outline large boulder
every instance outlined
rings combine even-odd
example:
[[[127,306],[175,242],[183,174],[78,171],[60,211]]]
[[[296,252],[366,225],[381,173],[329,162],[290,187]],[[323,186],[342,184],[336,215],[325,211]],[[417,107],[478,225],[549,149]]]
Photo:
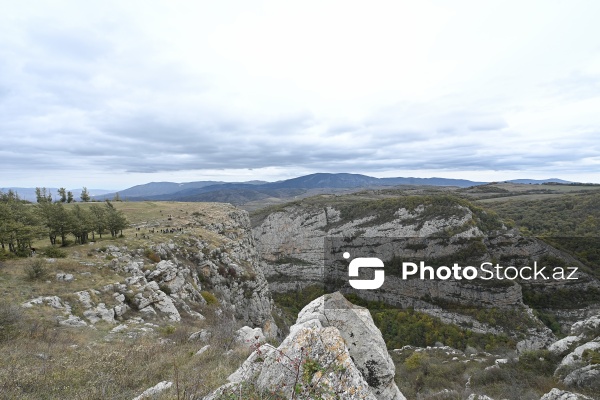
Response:
[[[352,305],[339,293],[319,297],[301,311],[287,338],[276,348],[268,344],[258,345],[256,349],[237,371],[229,377],[230,383],[219,389],[205,399],[214,399],[224,394],[235,393],[241,387],[253,386],[258,391],[277,392],[290,397],[293,389],[310,398],[343,399],[396,400],[405,399],[394,382],[395,369],[379,330],[375,326],[367,309]]]

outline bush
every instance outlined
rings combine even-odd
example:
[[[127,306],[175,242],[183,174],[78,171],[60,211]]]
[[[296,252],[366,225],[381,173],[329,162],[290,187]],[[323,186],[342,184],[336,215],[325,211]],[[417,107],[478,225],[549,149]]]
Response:
[[[176,332],[176,327],[172,325],[168,325],[159,328],[160,332],[164,335],[171,335]]]
[[[0,341],[7,340],[15,336],[17,330],[16,326],[18,322],[22,317],[22,313],[20,307],[10,304],[2,302],[0,305]]]
[[[156,263],[160,262],[161,261],[161,257],[151,249],[146,249],[144,253],[145,257]]]
[[[209,305],[216,305],[219,303],[218,300],[215,295],[207,291],[201,291],[201,294],[204,299],[207,303]]]
[[[412,355],[407,358],[404,362],[405,367],[410,371],[416,370],[421,368],[425,365],[427,364],[427,357],[425,354],[418,352],[414,352]]]
[[[45,261],[41,259],[34,259],[25,269],[27,279],[32,281],[45,279],[48,274]]]
[[[51,258],[65,258],[67,257],[67,253],[59,248],[50,246],[44,249],[43,252],[44,255]]]

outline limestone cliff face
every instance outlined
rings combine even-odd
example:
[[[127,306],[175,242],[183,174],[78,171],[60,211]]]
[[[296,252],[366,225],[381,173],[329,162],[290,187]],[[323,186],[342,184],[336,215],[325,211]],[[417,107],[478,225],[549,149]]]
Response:
[[[471,237],[482,233],[474,222],[474,216],[470,209],[459,205],[452,209],[450,215],[422,220],[425,209],[424,205],[417,207],[412,211],[402,208],[387,211],[386,221],[380,221],[381,213],[355,219],[344,218],[341,211],[334,206],[310,207],[292,205],[283,210],[269,214],[264,220],[254,226],[253,231],[257,248],[263,259],[264,271],[273,291],[287,291],[311,284],[323,282],[322,269],[325,237],[408,237],[425,237],[453,230],[461,237]]]
[[[364,238],[368,241],[370,252],[386,262],[386,278],[381,290],[376,293],[362,291],[360,296],[367,300],[382,301],[393,306],[422,308],[448,322],[471,324],[475,331],[498,333],[497,329],[456,313],[456,308],[471,307],[482,309],[495,307],[523,309],[524,318],[531,320],[526,335],[530,340],[523,340],[520,350],[543,347],[553,340],[554,336],[524,305],[523,298],[525,290],[551,297],[558,290],[586,291],[590,288],[599,289],[600,285],[597,280],[580,271],[575,275],[580,279],[573,281],[530,283],[495,280],[484,285],[480,282],[450,280],[441,282],[416,279],[402,280],[387,262],[400,254],[389,243],[390,238],[429,238],[424,249],[418,245],[401,247],[401,257],[413,259],[448,260],[458,254],[468,253],[468,260],[478,266],[483,262],[498,263],[503,266],[528,265],[534,260],[544,255],[558,258],[580,266],[576,260],[538,239],[521,236],[518,232],[507,229],[501,222],[477,208],[455,199],[443,199],[436,202],[423,198],[423,204],[402,205],[404,200],[359,201],[349,204],[334,199],[317,203],[294,203],[254,219],[253,231],[257,248],[262,258],[262,268],[273,292],[286,292],[312,285],[324,285],[325,237],[343,237],[355,240]]]

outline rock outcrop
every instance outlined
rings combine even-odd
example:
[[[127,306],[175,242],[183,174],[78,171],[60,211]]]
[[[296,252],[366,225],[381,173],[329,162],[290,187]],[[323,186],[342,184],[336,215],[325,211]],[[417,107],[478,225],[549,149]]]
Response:
[[[555,376],[559,378],[565,385],[575,388],[581,388],[593,390],[600,392],[600,315],[597,315],[576,323],[571,328],[570,335],[556,342],[549,347],[550,351],[563,357],[555,372]]]
[[[261,392],[279,393],[290,398],[292,391],[300,394],[300,398],[395,400],[405,399],[394,382],[395,368],[379,331],[374,324],[367,309],[352,305],[339,292],[321,297],[308,304],[299,314],[296,323],[291,327],[289,336],[276,348],[268,344],[257,344],[256,349],[237,371],[229,377],[230,383],[218,389],[205,399],[214,399],[229,393],[238,393],[240,389]]]
[[[539,400],[593,400],[592,398],[584,395],[567,391],[561,390],[554,387],[551,391],[543,395]]]

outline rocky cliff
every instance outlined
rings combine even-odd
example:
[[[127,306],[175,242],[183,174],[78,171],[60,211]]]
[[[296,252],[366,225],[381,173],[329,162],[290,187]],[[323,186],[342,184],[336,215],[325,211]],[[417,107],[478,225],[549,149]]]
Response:
[[[360,296],[366,300],[379,301],[395,307],[419,307],[451,323],[470,324],[475,331],[499,333],[498,329],[456,312],[459,308],[509,308],[523,310],[523,318],[530,320],[526,324],[527,333],[514,336],[523,339],[528,335],[537,339],[522,342],[521,349],[545,346],[555,339],[552,334],[525,306],[523,298],[548,300],[561,296],[574,304],[553,304],[557,311],[566,308],[575,309],[580,306],[578,294],[591,292],[595,297],[600,291],[600,283],[581,268],[575,275],[579,280],[537,283],[524,281],[494,280],[489,282],[448,280],[443,282],[414,279],[406,280],[399,277],[398,268],[394,269],[394,259],[430,260],[444,266],[449,260],[470,262],[472,266],[484,262],[498,263],[503,266],[528,265],[534,260],[544,257],[551,262],[558,260],[563,264],[582,266],[578,261],[538,239],[522,236],[517,232],[509,229],[496,217],[464,200],[447,196],[411,196],[382,199],[363,199],[354,195],[308,199],[253,214],[253,231],[265,275],[273,292],[295,291],[313,285],[323,286],[327,276],[327,263],[331,248],[346,246],[353,253],[362,247],[386,262],[386,278],[381,290],[375,292],[361,291]],[[568,325],[568,316],[579,311],[562,312]],[[404,237],[406,244],[392,243]]]
[[[268,285],[260,268],[250,228],[250,221],[246,212],[224,204],[205,204],[192,214],[183,214],[178,218],[168,216],[163,225],[155,221],[144,221],[136,224],[136,240],[126,241],[127,245],[121,244],[98,248],[91,258],[81,261],[97,271],[83,273],[92,278],[98,273],[107,275],[107,270],[113,270],[114,282],[77,291],[69,295],[38,297],[25,302],[23,306],[29,308],[41,304],[47,304],[59,311],[58,319],[63,326],[79,326],[93,325],[101,321],[113,324],[119,323],[126,327],[132,317],[135,321],[152,320],[179,322],[182,318],[205,319],[201,312],[208,302],[233,315],[238,323],[260,327],[269,335],[276,335],[277,329],[271,316],[271,299]],[[84,278],[66,274],[57,274],[57,279],[65,281]]]

